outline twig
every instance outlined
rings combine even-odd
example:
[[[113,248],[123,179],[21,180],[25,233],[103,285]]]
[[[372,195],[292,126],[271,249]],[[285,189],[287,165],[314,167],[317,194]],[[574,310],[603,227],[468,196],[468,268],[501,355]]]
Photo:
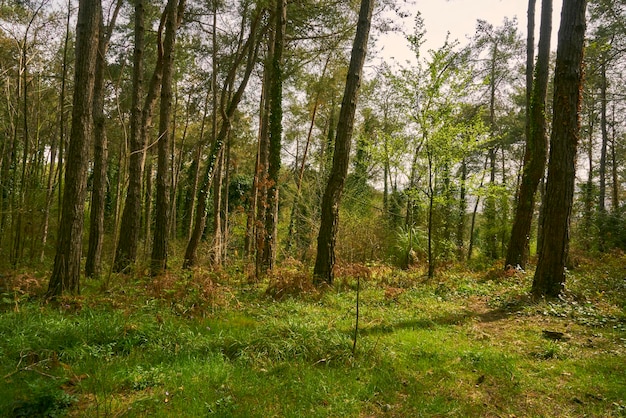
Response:
[[[31,371],[53,379],[58,379],[59,377],[43,372],[34,368],[36,366],[50,360],[49,358],[44,359],[30,365],[20,368],[20,366],[24,358],[33,352],[26,353],[28,354],[23,354],[23,350],[20,354],[20,358],[17,365],[14,371],[7,374],[2,378],[6,379],[22,371]]]
[[[356,352],[356,348],[358,335],[359,319],[359,310],[360,288],[360,275],[358,275],[357,278],[357,283],[356,304],[355,325],[354,336],[354,340],[352,350],[352,356],[354,357]]]

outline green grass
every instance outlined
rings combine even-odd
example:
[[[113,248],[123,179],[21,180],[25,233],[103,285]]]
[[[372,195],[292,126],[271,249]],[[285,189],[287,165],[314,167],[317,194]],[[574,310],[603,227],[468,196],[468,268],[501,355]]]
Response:
[[[217,276],[197,270],[193,275],[172,273],[162,279],[113,277],[104,292],[100,282],[87,282],[83,296],[42,305],[35,291],[25,292],[17,279],[2,295],[0,319],[0,416],[253,417],[321,417],[418,416],[613,417],[626,416],[626,291],[623,255],[584,266],[570,273],[568,294],[562,301],[531,302],[527,296],[531,275],[506,276],[495,269],[481,274],[453,265],[429,283],[421,273],[371,267],[369,279],[363,279],[360,296],[360,326],[356,354],[352,354],[356,281],[347,269],[334,288],[321,293],[311,292],[275,301],[264,294],[269,283],[247,284],[238,274]],[[543,329],[566,333],[563,340],[546,339]]]

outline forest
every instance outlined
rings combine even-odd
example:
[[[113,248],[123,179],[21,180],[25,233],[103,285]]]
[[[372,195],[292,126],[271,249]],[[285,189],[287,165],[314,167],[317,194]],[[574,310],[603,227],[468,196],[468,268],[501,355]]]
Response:
[[[552,0],[528,0],[526,16],[507,16],[500,22],[478,19],[465,40],[448,37],[433,48],[417,0],[0,0],[0,417],[102,416],[371,417],[445,416],[516,417],[626,417],[626,107],[626,0],[565,0],[554,23]],[[384,58],[383,51],[390,34],[401,35],[411,55],[402,60]]]

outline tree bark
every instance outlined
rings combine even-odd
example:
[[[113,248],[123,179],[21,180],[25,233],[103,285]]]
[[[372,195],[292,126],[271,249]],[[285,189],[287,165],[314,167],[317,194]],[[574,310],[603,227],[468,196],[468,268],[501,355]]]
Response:
[[[333,277],[333,269],[335,262],[335,246],[338,224],[339,206],[348,169],[351,143],[359,88],[366,55],[373,10],[374,0],[362,0],[361,3],[355,39],[353,45],[344,94],[338,122],[332,168],[322,201],[321,212],[321,223],[317,241],[317,251],[314,274],[319,285],[322,281],[332,285]]]
[[[516,211],[505,263],[505,268],[508,266],[526,268],[529,256],[529,246],[531,226],[535,205],[535,196],[539,182],[544,175],[548,144],[545,112],[548,81],[549,76],[550,42],[552,27],[552,0],[542,0],[540,35],[535,80],[527,89],[532,91],[530,103],[530,115],[527,142],[524,158],[524,165]]]
[[[63,46],[63,53],[61,77],[61,83],[59,95],[59,115],[58,126],[59,130],[58,139],[58,143],[54,140],[50,153],[51,157],[50,170],[47,192],[46,204],[42,229],[42,244],[40,256],[40,261],[44,260],[45,253],[49,230],[49,225],[50,209],[54,195],[55,188],[60,190],[60,184],[55,184],[58,179],[59,183],[62,175],[62,157],[65,139],[65,88],[67,76],[67,60],[70,30],[71,4],[68,2],[65,29],[65,34]],[[58,162],[54,179],[51,175],[54,170],[54,161],[57,155],[58,149]],[[2,222],[0,219],[0,233],[2,233]]]
[[[246,57],[246,67],[239,85],[225,109],[220,130],[213,144],[209,153],[205,170],[203,174],[201,187],[198,189],[197,206],[193,231],[186,248],[183,264],[183,268],[190,268],[195,264],[197,250],[206,222],[208,202],[208,193],[214,173],[215,163],[224,142],[230,133],[232,120],[242,97],[257,59],[260,34],[258,28],[261,18],[262,12],[259,10],[251,23],[249,36],[239,54],[235,58],[224,85],[225,86],[222,96],[222,102],[226,102],[226,86],[230,85],[235,77],[241,61]]]
[[[575,161],[580,129],[580,113],[583,72],[584,39],[586,24],[585,20],[586,0],[571,0],[564,2],[561,17],[561,25],[559,31],[555,75],[553,125],[544,208],[545,214],[542,227],[543,242],[532,286],[532,294],[536,297],[556,297],[563,291],[565,283],[565,267],[569,237],[569,223],[572,207],[575,182]]]
[[[117,273],[124,271],[136,260],[141,216],[141,186],[143,175],[144,153],[144,138],[142,134],[142,118],[141,99],[143,88],[143,61],[145,30],[145,5],[144,0],[135,0],[133,71],[132,80],[130,130],[129,180],[122,217],[118,244],[116,250],[114,269]],[[156,72],[160,70],[161,54],[158,55]],[[158,33],[160,41],[161,26]],[[159,41],[159,52],[161,51]]]
[[[171,163],[170,148],[172,120],[172,111],[174,56],[176,34],[184,8],[185,0],[168,0],[163,47],[163,68],[160,101],[159,131],[156,188],[156,200],[155,223],[151,260],[151,274],[156,275],[162,273],[167,267],[167,261],[169,236],[170,188]]]
[[[600,100],[601,112],[600,116],[601,138],[601,147],[598,176],[599,174],[598,204],[598,240],[599,250],[603,253],[606,249],[606,245],[605,238],[607,231],[606,189],[606,171],[608,141],[607,100],[607,96],[608,82],[606,74],[606,58],[603,57],[600,66]]]
[[[86,185],[87,156],[93,133],[93,124],[92,115],[96,57],[98,46],[99,23],[101,18],[101,0],[80,0],[76,33],[76,59],[71,132],[67,158],[68,166],[65,173],[65,185],[60,226],[58,236],[57,247],[53,269],[46,296],[49,300],[66,292],[80,294],[80,265],[82,250],[82,239]]]
[[[268,183],[265,245],[263,257],[263,265],[269,270],[273,269],[276,260],[279,190],[279,176],[281,164],[281,156],[282,118],[283,114],[282,101],[283,68],[282,61],[287,16],[286,12],[287,0],[276,0],[275,19],[275,32],[270,85],[269,146],[268,173],[269,185]]]
[[[270,90],[272,75],[272,65],[275,43],[276,30],[271,30],[267,44],[267,53],[264,65],[263,80],[262,84],[259,125],[259,135],[257,153],[256,176],[256,191],[257,199],[256,204],[257,216],[255,224],[256,251],[255,262],[255,276],[258,280],[263,273],[264,267],[264,258],[267,232],[266,229],[266,221],[268,205],[267,199],[268,195],[269,176],[268,172],[269,160],[269,132],[271,105]]]
[[[102,248],[104,233],[104,226],[107,173],[108,146],[105,128],[104,99],[104,74],[106,67],[105,57],[114,25],[123,1],[118,0],[113,15],[105,30],[103,18],[101,20],[96,63],[94,87],[93,116],[94,124],[93,187],[91,199],[89,241],[85,267],[85,273],[87,277],[96,277],[100,276]]]

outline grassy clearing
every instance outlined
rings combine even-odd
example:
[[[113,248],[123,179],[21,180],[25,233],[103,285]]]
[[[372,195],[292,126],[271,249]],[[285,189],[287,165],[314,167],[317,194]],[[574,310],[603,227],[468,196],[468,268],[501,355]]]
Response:
[[[618,254],[581,265],[569,276],[569,294],[561,301],[531,302],[526,295],[532,276],[525,274],[507,276],[495,268],[484,274],[455,265],[441,271],[434,281],[426,282],[421,271],[405,272],[382,267],[346,266],[334,287],[318,294],[302,274],[285,268],[271,282],[248,284],[242,274],[214,274],[199,270],[192,274],[172,273],[158,279],[114,277],[105,283],[88,282],[81,298],[63,298],[55,304],[40,305],[41,279],[25,274],[5,278],[0,323],[0,416],[153,416],[288,417],[369,416],[620,417],[626,414],[626,257]],[[357,275],[361,277],[360,326],[356,355],[352,354]]]

